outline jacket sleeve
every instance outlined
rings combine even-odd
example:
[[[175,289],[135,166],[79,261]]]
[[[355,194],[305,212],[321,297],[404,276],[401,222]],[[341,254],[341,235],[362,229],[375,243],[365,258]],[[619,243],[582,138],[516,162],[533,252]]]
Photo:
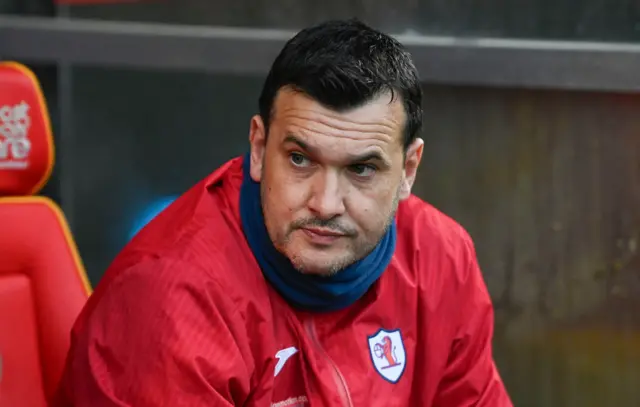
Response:
[[[513,406],[498,372],[493,359],[492,344],[494,317],[493,306],[479,267],[473,246],[469,237],[466,266],[458,293],[452,301],[458,312],[457,316],[459,320],[457,334],[454,339],[443,379],[440,383],[433,407],[509,407]]]
[[[241,405],[249,390],[250,374],[242,357],[239,342],[230,328],[235,310],[216,282],[205,278],[206,273],[180,261],[154,259],[145,261],[121,272],[105,287],[99,287],[83,313],[75,326],[66,368],[59,391],[56,406],[92,407],[225,406]]]

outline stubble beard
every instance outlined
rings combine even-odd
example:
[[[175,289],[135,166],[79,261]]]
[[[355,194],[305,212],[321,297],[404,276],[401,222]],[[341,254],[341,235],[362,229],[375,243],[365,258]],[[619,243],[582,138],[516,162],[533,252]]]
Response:
[[[350,255],[319,265],[310,265],[302,256],[290,253],[287,249],[291,247],[293,232],[297,230],[295,227],[290,227],[284,236],[278,236],[276,231],[271,232],[267,226],[268,233],[275,248],[282,254],[287,257],[295,269],[302,274],[317,275],[327,277],[334,276],[346,268],[369,255],[378,245],[393,223],[398,208],[400,191],[398,190],[395,195],[390,212],[386,219],[383,231],[374,243],[368,243],[359,248],[352,250]],[[264,188],[261,184],[261,193],[264,194]],[[261,198],[263,203],[263,212],[265,199]]]

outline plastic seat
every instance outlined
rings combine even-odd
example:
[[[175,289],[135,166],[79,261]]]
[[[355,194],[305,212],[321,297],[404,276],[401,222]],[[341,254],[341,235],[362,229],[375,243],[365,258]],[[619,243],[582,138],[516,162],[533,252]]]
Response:
[[[65,218],[58,206],[48,198],[36,196],[49,178],[54,160],[54,149],[48,112],[38,81],[30,70],[21,64],[0,61],[0,406],[33,407],[45,406],[53,397],[63,369],[69,345],[71,327],[92,291]]]

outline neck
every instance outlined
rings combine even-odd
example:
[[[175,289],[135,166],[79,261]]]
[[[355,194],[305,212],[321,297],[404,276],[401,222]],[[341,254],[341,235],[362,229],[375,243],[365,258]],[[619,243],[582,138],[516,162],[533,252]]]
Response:
[[[265,225],[261,203],[260,184],[252,180],[249,174],[250,159],[247,153],[243,165],[243,181],[240,194],[240,213],[244,233],[248,243],[266,279],[279,293],[287,301],[296,308],[307,311],[324,312],[336,311],[347,307],[361,298],[380,277],[389,264],[395,251],[396,233],[395,221],[391,224],[378,244],[368,256],[330,276],[307,275],[296,270],[288,258],[275,248],[270,238]]]

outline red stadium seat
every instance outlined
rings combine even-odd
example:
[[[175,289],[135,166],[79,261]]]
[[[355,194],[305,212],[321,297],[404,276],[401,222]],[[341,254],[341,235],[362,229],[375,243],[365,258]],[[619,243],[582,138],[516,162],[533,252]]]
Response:
[[[65,218],[57,205],[47,198],[35,196],[49,179],[54,159],[54,150],[48,112],[38,81],[30,70],[16,62],[0,63],[0,406],[31,407],[45,406],[54,394],[63,369],[69,345],[71,327],[90,294],[90,286]]]

